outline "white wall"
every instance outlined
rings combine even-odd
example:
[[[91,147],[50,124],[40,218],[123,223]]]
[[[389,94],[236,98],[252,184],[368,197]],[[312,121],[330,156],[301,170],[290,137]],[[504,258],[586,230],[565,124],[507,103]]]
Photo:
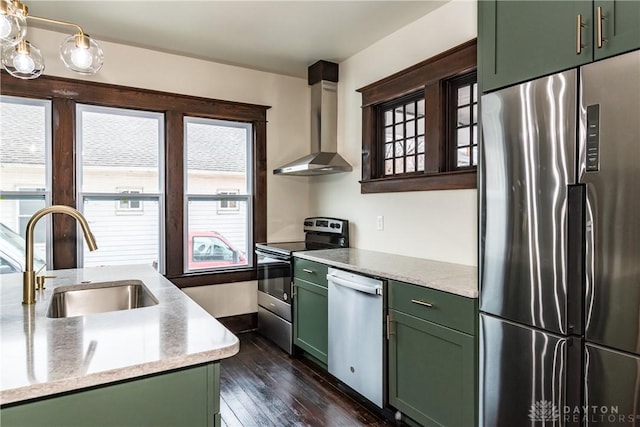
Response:
[[[340,64],[338,131],[338,150],[354,167],[353,172],[319,177],[310,181],[312,195],[311,211],[317,214],[345,218],[351,221],[351,246],[359,248],[477,266],[477,190],[433,191],[372,194],[360,195],[361,163],[361,96],[356,90],[471,39],[477,36],[476,2],[454,0],[360,52]],[[384,215],[384,231],[376,231],[376,215]]]

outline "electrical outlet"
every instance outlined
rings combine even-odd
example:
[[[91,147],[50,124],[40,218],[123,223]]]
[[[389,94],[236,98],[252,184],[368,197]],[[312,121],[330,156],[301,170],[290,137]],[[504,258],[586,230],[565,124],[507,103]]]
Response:
[[[376,230],[380,231],[384,230],[384,217],[381,215],[380,215],[376,217]]]

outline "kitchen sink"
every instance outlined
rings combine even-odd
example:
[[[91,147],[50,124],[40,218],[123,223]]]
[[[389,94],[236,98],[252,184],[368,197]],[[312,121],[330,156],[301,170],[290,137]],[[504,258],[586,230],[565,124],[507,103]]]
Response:
[[[124,280],[118,281],[63,286],[55,289],[46,317],[55,318],[65,318],[106,312],[135,309],[157,305],[158,301],[140,280]]]

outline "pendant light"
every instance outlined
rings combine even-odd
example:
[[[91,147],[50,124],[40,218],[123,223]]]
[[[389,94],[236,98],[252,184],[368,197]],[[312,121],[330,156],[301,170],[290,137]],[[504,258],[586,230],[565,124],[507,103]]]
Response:
[[[59,25],[74,27],[76,30],[74,34],[64,38],[60,48],[60,57],[66,67],[75,72],[86,75],[96,74],[103,66],[103,52],[95,40],[85,33],[79,25],[63,21],[29,15],[27,6],[17,0],[0,0],[0,39],[2,43],[2,65],[9,74],[15,77],[23,79],[34,79],[40,76],[44,69],[44,60],[39,50],[25,39],[26,33],[26,21],[29,19]]]

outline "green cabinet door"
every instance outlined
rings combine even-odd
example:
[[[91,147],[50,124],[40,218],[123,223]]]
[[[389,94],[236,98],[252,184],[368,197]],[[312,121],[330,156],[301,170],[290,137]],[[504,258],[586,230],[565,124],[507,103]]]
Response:
[[[215,427],[220,426],[219,401],[220,378],[218,362],[97,387],[20,404],[3,406],[0,413],[2,427],[34,427],[45,426],[84,427],[88,426],[97,427],[163,427]]]
[[[476,342],[473,336],[393,310],[389,310],[391,325],[389,344],[389,403],[394,407],[424,426],[451,426],[460,427],[476,425],[476,371],[475,362]]]
[[[295,278],[294,283],[295,291],[293,304],[294,316],[294,344],[311,355],[326,367],[327,362],[328,340],[328,293],[327,288],[310,282]]]
[[[584,64],[593,61],[593,34],[592,1],[575,1],[571,0],[549,1],[521,1],[479,0],[478,5],[478,56],[479,78],[482,91],[488,91],[535,78]],[[582,46],[578,54],[578,33],[582,37]],[[580,14],[583,26],[578,32],[578,18]]]
[[[640,0],[611,0],[607,1],[595,1],[593,7],[593,14],[596,24],[594,58],[597,60],[636,49],[640,49]],[[598,18],[601,17],[600,24],[600,32],[598,28]],[[602,39],[601,43],[597,43],[600,37]]]

